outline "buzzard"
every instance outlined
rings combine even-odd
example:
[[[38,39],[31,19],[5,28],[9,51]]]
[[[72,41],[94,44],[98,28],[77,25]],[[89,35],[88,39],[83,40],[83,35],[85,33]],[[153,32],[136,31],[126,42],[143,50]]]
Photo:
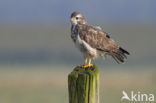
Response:
[[[84,65],[80,66],[83,67],[89,67],[94,65],[92,63],[91,65],[91,60],[94,59],[99,56],[104,57],[108,55],[115,59],[116,62],[119,63],[124,63],[127,56],[125,55],[129,55],[129,52],[124,49],[116,44],[115,41],[110,38],[110,36],[99,27],[90,25],[87,22],[84,16],[79,12],[73,12],[71,15],[71,37],[76,46],[82,53],[85,59]],[[89,59],[88,65],[87,63],[88,57]]]

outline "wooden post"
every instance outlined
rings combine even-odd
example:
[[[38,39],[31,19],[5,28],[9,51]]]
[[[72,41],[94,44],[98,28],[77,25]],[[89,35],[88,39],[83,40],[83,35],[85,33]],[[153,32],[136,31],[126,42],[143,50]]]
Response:
[[[96,68],[95,64],[93,67],[87,68],[82,68],[76,67],[68,76],[68,83],[69,99],[69,103],[99,103],[99,70],[97,66]]]

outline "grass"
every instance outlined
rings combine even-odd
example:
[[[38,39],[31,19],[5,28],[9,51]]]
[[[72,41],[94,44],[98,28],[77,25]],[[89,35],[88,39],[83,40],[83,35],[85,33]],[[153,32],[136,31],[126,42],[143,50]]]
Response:
[[[68,103],[67,77],[68,73],[72,71],[72,67],[68,66],[39,66],[35,65],[37,66],[0,66],[0,103]],[[133,67],[124,67],[124,69],[111,67],[107,67],[107,70],[100,67],[100,103],[121,103],[121,99],[122,93],[120,93],[124,90],[128,92],[132,90],[137,92],[138,91],[142,92],[143,93],[151,93],[156,94],[156,86],[155,88],[156,83],[156,79],[154,67],[147,67],[148,69],[144,68],[142,71],[141,67],[134,67],[131,70],[129,69]]]

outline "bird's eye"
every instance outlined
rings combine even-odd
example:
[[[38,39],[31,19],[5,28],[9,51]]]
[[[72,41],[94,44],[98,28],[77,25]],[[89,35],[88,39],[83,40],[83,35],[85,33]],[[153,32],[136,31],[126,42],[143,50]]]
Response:
[[[76,20],[78,20],[78,17],[76,17]]]

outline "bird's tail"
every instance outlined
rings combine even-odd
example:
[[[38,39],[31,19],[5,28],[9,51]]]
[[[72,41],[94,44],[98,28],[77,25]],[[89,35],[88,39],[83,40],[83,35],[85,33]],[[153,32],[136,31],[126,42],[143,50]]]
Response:
[[[127,57],[126,55],[130,55],[130,53],[122,48],[121,47],[116,51],[114,51],[109,54],[114,58],[117,63],[121,63],[119,62],[123,63],[126,61],[124,60],[128,58]]]

